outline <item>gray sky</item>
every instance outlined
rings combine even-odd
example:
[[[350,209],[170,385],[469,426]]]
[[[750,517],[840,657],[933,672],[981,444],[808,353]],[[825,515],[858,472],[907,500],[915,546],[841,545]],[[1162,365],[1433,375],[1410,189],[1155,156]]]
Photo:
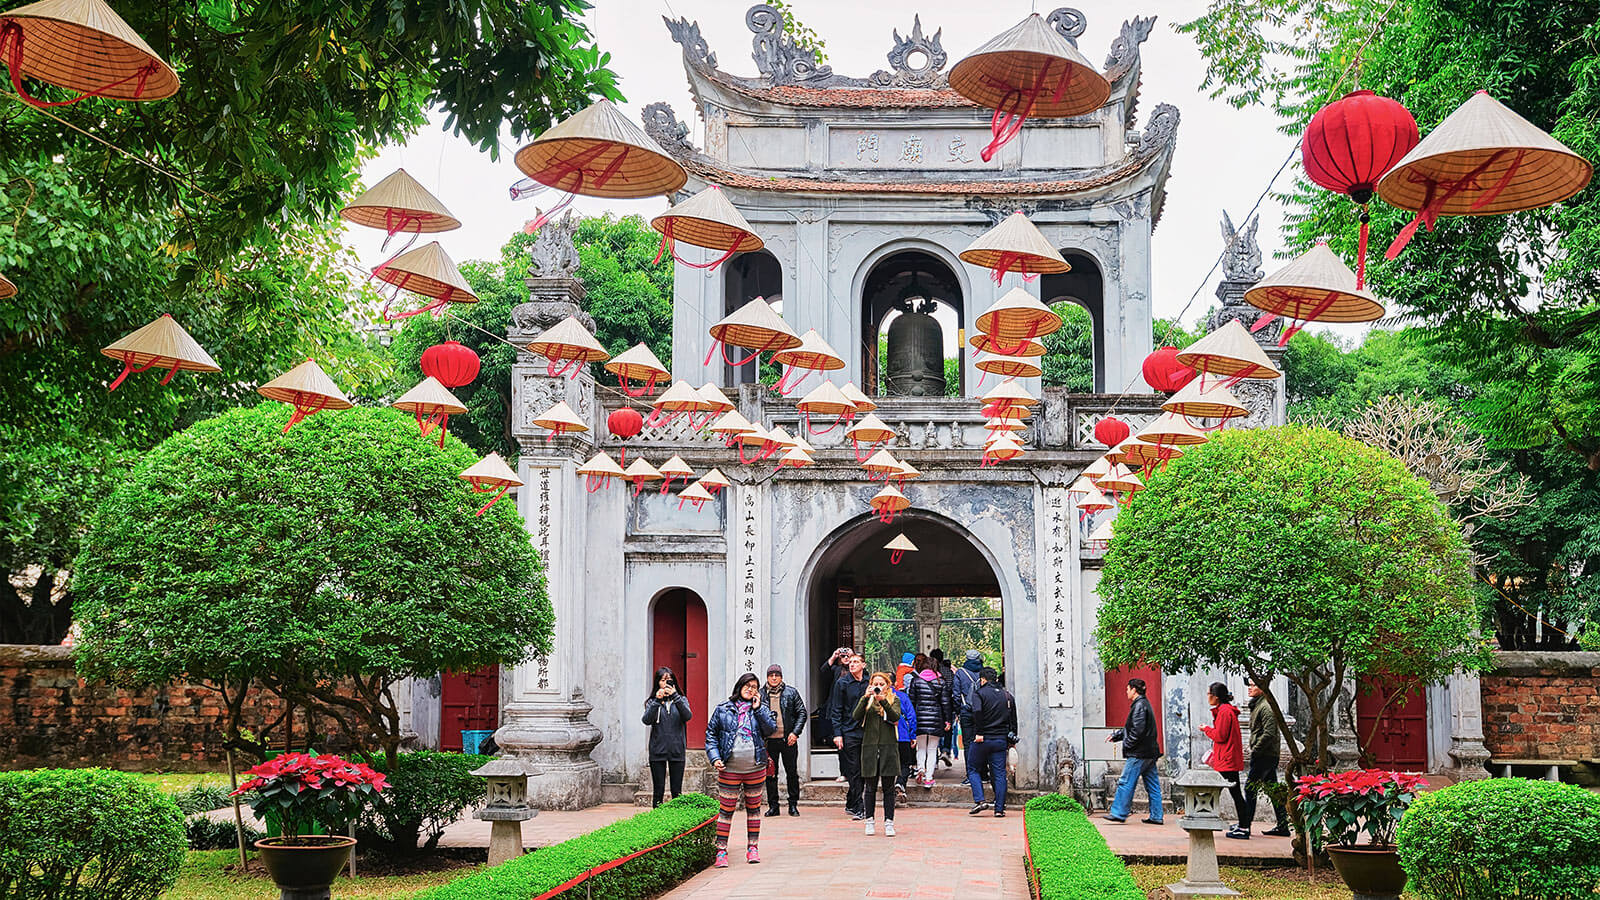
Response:
[[[1132,4],[1092,1],[1078,3],[1089,24],[1078,44],[1093,63],[1102,63],[1125,18],[1154,15],[1158,21],[1142,48],[1141,124],[1158,102],[1174,103],[1182,116],[1164,213],[1153,240],[1155,316],[1170,317],[1184,306],[1222,249],[1219,220],[1225,208],[1239,224],[1293,145],[1293,138],[1277,132],[1277,119],[1265,108],[1237,110],[1202,93],[1203,62],[1191,40],[1171,27],[1204,11],[1201,0],[1137,0]],[[661,21],[664,14],[697,20],[723,71],[755,76],[744,12],[750,4],[725,0],[669,0],[624,0],[598,0],[588,23],[619,77],[627,111],[637,122],[643,105],[660,100],[670,102],[696,146],[704,146],[678,49]],[[465,222],[463,228],[437,237],[454,260],[494,258],[507,237],[534,216],[534,206],[554,203],[553,191],[515,204],[508,199],[507,186],[523,177],[510,160],[518,143],[506,138],[498,162],[436,126],[425,129],[405,145],[387,148],[364,168],[363,179],[369,185],[402,165]],[[886,66],[894,28],[908,33],[917,12],[929,37],[939,28],[950,65],[1036,8],[1022,0],[887,2],[853,0],[793,0],[795,13],[826,42],[827,63],[839,74],[861,77]],[[666,200],[626,201],[579,198],[573,206],[581,213],[641,213],[647,218],[666,208]],[[1280,209],[1270,196],[1262,203],[1260,237],[1268,271],[1279,248]],[[381,232],[352,227],[346,240],[369,268],[381,262]],[[1214,273],[1183,317],[1189,325],[1213,303]],[[1277,183],[1280,191],[1293,174],[1293,167]],[[1357,334],[1349,325],[1334,332]],[[1048,4],[1036,7],[1044,14],[1055,6]]]

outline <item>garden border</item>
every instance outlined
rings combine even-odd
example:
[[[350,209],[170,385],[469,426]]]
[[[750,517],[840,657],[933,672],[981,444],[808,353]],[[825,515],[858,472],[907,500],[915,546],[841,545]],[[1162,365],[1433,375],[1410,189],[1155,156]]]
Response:
[[[1073,798],[1058,794],[1047,794],[1028,801],[1024,806],[1024,850],[1030,897],[1034,900],[1143,900],[1146,894],[1138,888],[1124,862],[1109,847],[1082,807]],[[1060,854],[1061,865],[1051,864],[1052,884],[1049,889],[1032,852],[1036,831],[1041,838],[1046,834],[1059,841],[1079,843],[1072,854]],[[1048,829],[1040,819],[1052,819]]]

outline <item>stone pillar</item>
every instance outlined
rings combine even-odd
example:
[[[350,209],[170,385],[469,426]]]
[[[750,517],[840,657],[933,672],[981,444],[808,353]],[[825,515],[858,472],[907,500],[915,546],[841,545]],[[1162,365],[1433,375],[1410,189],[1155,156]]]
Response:
[[[1342,684],[1338,686],[1330,719],[1329,752],[1332,759],[1332,768],[1334,772],[1348,771],[1359,767],[1360,749],[1354,712],[1357,686],[1354,676],[1347,676]]]
[[[1178,824],[1187,832],[1189,842],[1186,872],[1183,880],[1165,887],[1173,898],[1235,896],[1240,895],[1222,882],[1214,842],[1214,832],[1225,827],[1220,815],[1220,802],[1223,788],[1228,784],[1218,773],[1208,767],[1198,766],[1188,770],[1176,784],[1184,793],[1185,814]]]
[[[1449,700],[1451,729],[1449,754],[1453,764],[1445,771],[1458,781],[1486,779],[1490,776],[1485,766],[1491,755],[1484,744],[1481,690],[1479,676],[1476,672],[1458,670],[1450,676],[1446,686]]]

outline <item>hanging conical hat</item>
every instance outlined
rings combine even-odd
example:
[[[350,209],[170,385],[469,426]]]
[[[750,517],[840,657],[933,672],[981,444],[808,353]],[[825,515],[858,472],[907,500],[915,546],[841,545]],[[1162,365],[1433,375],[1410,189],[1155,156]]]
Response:
[[[671,413],[698,412],[710,411],[711,406],[701,394],[686,381],[679,380],[662,393],[652,404],[654,409]]]
[[[1091,484],[1091,489],[1078,499],[1076,506],[1079,510],[1093,512],[1114,508],[1116,504],[1110,500],[1096,487]]]
[[[609,359],[609,353],[575,316],[568,316],[530,341],[526,346],[530,352],[549,359],[565,361],[573,360],[587,363]]]
[[[589,431],[588,427],[564,401],[559,401],[531,421],[533,425],[562,433],[581,432]]]
[[[1224,419],[1247,415],[1250,411],[1227,388],[1219,386],[1202,391],[1197,380],[1183,388],[1161,405],[1164,411],[1192,418],[1213,418]]]
[[[1023,447],[1009,436],[1000,436],[986,447],[985,454],[991,457],[1002,460],[1014,459],[1020,456],[1025,452]]]
[[[623,477],[625,473],[621,466],[605,452],[599,452],[577,469],[577,474],[592,477]]]
[[[757,297],[709,328],[711,336],[727,345],[765,351],[783,350],[800,346],[801,340],[765,299]]]
[[[973,349],[980,353],[1015,356],[1025,358],[1035,358],[1045,356],[1048,351],[1041,342],[1030,339],[997,339],[979,331],[968,340]],[[1002,354],[998,347],[1010,352]]]
[[[1127,448],[1140,442],[1130,437],[1106,452],[1104,456],[1111,465],[1108,474],[1116,474],[1118,465],[1125,465],[1125,455]],[[1097,484],[1103,482],[1103,477],[1097,479]]]
[[[1110,84],[1078,49],[1036,13],[974,50],[951,69],[948,76],[950,88],[969,100],[988,109],[1008,108],[1008,95],[1038,89],[1037,96],[1019,111],[1031,117],[1064,117],[1080,115],[1100,108],[1109,99]]]
[[[640,342],[612,359],[603,366],[605,370],[614,374],[623,380],[632,380],[647,382],[654,378],[658,380],[668,376],[669,372],[645,343]]]
[[[405,412],[426,416],[441,413],[454,415],[467,412],[465,405],[433,377],[429,376],[394,402],[391,406]]]
[[[401,254],[375,271],[373,275],[380,280],[426,297],[460,303],[477,303],[478,298],[438,242],[434,241]]]
[[[713,468],[703,475],[695,484],[707,485],[719,488],[726,487],[732,483],[718,468]]]
[[[1280,377],[1282,373],[1274,366],[1261,347],[1237,319],[1229,319],[1226,323],[1179,352],[1175,357],[1178,363],[1206,374],[1215,376],[1269,379]],[[1190,384],[1198,384],[1201,378]]]
[[[272,400],[297,405],[306,405],[307,400],[313,398],[319,401],[318,409],[339,410],[353,408],[352,404],[332,380],[314,360],[310,359],[258,388],[258,393]]]
[[[462,472],[458,477],[469,482],[476,488],[519,486],[524,484],[496,451],[491,453],[468,469]]]
[[[1164,446],[1185,446],[1202,444],[1209,440],[1209,436],[1189,423],[1183,415],[1169,412],[1165,412],[1137,433],[1135,439],[1142,442]]]
[[[766,443],[772,443],[781,449],[794,448],[796,445],[794,438],[781,426],[775,426],[767,432],[767,439]]]
[[[985,429],[991,432],[1016,432],[1026,430],[1027,425],[1016,418],[1006,417],[993,417],[985,421]]]
[[[918,551],[919,548],[902,532],[883,547],[887,550],[910,551]]]
[[[984,268],[999,269],[1003,264],[1008,272],[1055,274],[1069,272],[1070,266],[1038,229],[1020,212],[1015,212],[978,238],[958,255],[962,261]]]
[[[843,369],[846,363],[815,329],[808,329],[797,346],[779,351],[771,358],[775,364],[792,366],[807,370],[828,371]]]
[[[390,232],[435,233],[457,229],[462,225],[443,204],[401,167],[383,179],[340,210],[340,216],[353,223]]]
[[[878,443],[892,439],[896,433],[876,416],[869,413],[846,430],[845,436],[855,441],[863,443]]]
[[[1284,267],[1271,273],[1245,292],[1244,299],[1253,306],[1292,321],[1313,321],[1333,323],[1367,322],[1383,318],[1386,309],[1371,292],[1357,287],[1355,273],[1340,260],[1326,244],[1320,242]]]
[[[0,299],[5,299],[14,296],[18,293],[18,289],[14,283],[7,279],[4,275],[0,275]]]
[[[976,319],[977,328],[991,339],[1013,346],[1019,339],[1045,336],[1059,330],[1062,324],[1061,317],[1022,287],[1011,289]],[[1010,352],[1006,355],[1042,355],[1038,354]],[[973,347],[979,347],[974,340]]]
[[[736,442],[746,446],[758,447],[772,440],[770,434],[765,428],[753,423],[748,431],[737,433]]]
[[[796,403],[797,409],[809,415],[830,416],[838,416],[855,409],[855,404],[846,397],[839,388],[827,381],[823,381],[810,391]]]
[[[624,477],[633,482],[663,480],[664,474],[641,457],[634,460],[623,472]]]
[[[147,367],[169,369],[175,364],[179,370],[211,373],[220,372],[220,368],[201,346],[169,315],[165,314],[102,349],[101,354],[137,368]],[[1,290],[0,296],[7,296]]]
[[[1085,476],[1080,475],[1067,490],[1067,493],[1079,496],[1085,496],[1092,492],[1097,490],[1096,485],[1090,479]]]
[[[1087,478],[1092,482],[1098,482],[1099,478],[1108,473],[1111,463],[1103,454],[1088,465],[1081,474],[1081,476]]]
[[[795,468],[799,468],[812,465],[814,461],[810,453],[797,446],[788,449],[780,459],[780,465]]]
[[[992,404],[1001,401],[1006,401],[1006,405],[1029,407],[1034,405],[1039,401],[1026,388],[1012,379],[1007,379],[983,395],[980,399],[986,404]]]
[[[1113,466],[1112,472],[1098,482],[1098,487],[1103,491],[1112,491],[1125,492],[1141,490],[1144,486],[1143,481],[1125,466]]]
[[[694,476],[694,470],[679,455],[673,455],[663,464],[659,467],[659,471],[663,476],[680,477],[688,478]]]
[[[1182,455],[1186,451],[1183,447],[1172,445],[1157,445],[1152,443],[1136,442],[1126,448],[1123,456],[1124,460],[1147,471],[1152,467]]]
[[[910,506],[909,500],[898,490],[892,486],[887,485],[869,501],[869,505],[876,510],[890,509],[894,511],[902,511]]]
[[[681,500],[687,500],[698,504],[715,499],[703,484],[703,479],[691,484],[683,489],[678,495]]]
[[[688,173],[657,144],[608,100],[603,99],[550,128],[516,153],[515,162],[520,170],[538,182],[561,191],[601,198],[641,198],[670,194],[685,185]]]
[[[892,476],[902,481],[913,479],[920,477],[922,473],[910,463],[904,460],[897,460],[900,466],[900,471]]]
[[[714,433],[731,434],[740,434],[748,432],[756,428],[743,415],[736,410],[731,410],[724,413],[710,425],[708,430]]]
[[[725,413],[735,409],[735,404],[716,386],[709,382],[699,388],[698,393],[708,406],[710,410],[719,413]]]
[[[869,457],[861,466],[863,470],[874,473],[881,473],[896,474],[902,470],[902,465],[889,451],[880,449]]]
[[[1040,364],[1028,358],[996,355],[990,355],[974,364],[977,368],[983,371],[1007,377],[1039,377],[1042,373],[1042,368]]]
[[[848,382],[840,388],[841,393],[855,406],[855,411],[859,413],[869,413],[877,408],[877,404],[860,390],[853,382]]]
[[[1433,199],[1438,215],[1488,215],[1535,209],[1569,198],[1587,185],[1594,169],[1588,161],[1484,91],[1479,91],[1449,115],[1379,181],[1377,192],[1388,204],[1418,212]],[[1445,198],[1439,194],[1471,175],[1473,182]]]
[[[712,250],[725,251],[736,248],[740,252],[759,250],[765,245],[748,222],[726,197],[717,185],[713,185],[699,193],[673,206],[650,221],[651,227],[676,241]]]
[[[73,90],[121,100],[157,100],[172,96],[181,86],[177,74],[139,35],[102,0],[43,0],[0,13],[0,25],[13,24],[21,29],[20,39],[14,35],[9,46],[20,49],[21,59],[20,71],[12,70],[13,78],[29,78]]]
[[[1102,544],[1109,543],[1113,536],[1115,518],[1109,518],[1094,529],[1087,537],[1087,542]]]

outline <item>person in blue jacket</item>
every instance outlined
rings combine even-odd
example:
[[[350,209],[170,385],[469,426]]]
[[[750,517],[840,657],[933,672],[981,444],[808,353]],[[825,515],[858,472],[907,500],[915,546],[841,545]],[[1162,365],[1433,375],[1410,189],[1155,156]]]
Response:
[[[905,787],[916,759],[915,744],[917,721],[913,703],[906,691],[896,687],[893,692],[899,701],[902,714],[897,723],[897,738],[899,746],[900,770],[896,782],[897,799],[905,800]]]

